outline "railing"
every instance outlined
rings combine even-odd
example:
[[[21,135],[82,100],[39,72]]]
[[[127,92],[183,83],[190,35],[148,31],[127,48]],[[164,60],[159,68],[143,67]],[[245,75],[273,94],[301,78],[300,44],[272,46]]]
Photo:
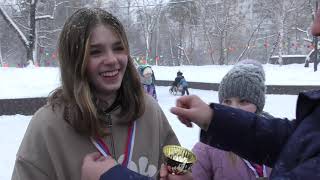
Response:
[[[300,92],[314,90],[320,89],[320,85],[318,86],[314,86],[306,85],[308,86],[302,85],[277,85],[267,85],[267,94],[279,94],[298,95],[299,93]],[[188,82],[189,88],[200,89],[205,90],[209,90],[218,91],[219,85],[219,83],[212,83],[192,82]],[[172,81],[157,80],[156,83],[159,86],[171,86]]]
[[[0,115],[16,115],[14,114],[30,115],[34,114],[34,112],[46,103],[46,97],[40,97],[36,98],[32,98],[10,99],[0,99]],[[285,85],[287,86],[281,85],[270,85],[268,86],[267,87],[267,94],[281,94],[296,95],[300,92],[313,90],[320,89],[320,86],[293,86]],[[192,82],[188,82],[190,88],[206,90],[210,90],[217,91],[220,84],[216,83],[210,83]],[[157,86],[171,86],[172,81],[157,80],[156,83]]]

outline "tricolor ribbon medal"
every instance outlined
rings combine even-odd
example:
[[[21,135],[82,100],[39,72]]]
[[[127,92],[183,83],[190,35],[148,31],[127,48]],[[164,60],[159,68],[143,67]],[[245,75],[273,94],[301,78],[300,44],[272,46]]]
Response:
[[[133,150],[135,137],[136,125],[136,121],[133,122],[135,123],[130,123],[128,130],[127,140],[126,143],[124,155],[124,159],[121,165],[127,167],[132,158],[132,154]],[[97,136],[98,137],[91,137],[91,140],[93,144],[101,154],[102,155],[106,157],[111,156],[111,154],[109,149],[106,143],[104,142],[102,138]],[[115,158],[114,156],[113,158]]]
[[[264,165],[262,165],[263,170],[262,171],[262,176],[260,176],[255,167],[252,166],[250,162],[244,159],[243,159],[245,163],[254,174],[257,180],[260,179],[258,180],[262,179],[260,180],[266,180],[268,179],[267,175],[266,166]]]

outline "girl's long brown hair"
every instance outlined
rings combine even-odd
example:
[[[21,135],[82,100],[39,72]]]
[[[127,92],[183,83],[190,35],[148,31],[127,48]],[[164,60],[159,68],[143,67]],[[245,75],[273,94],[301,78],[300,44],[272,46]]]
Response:
[[[81,134],[90,135],[104,135],[102,123],[99,117],[101,114],[94,99],[93,89],[91,89],[86,72],[86,67],[88,63],[90,35],[93,29],[98,25],[104,25],[114,31],[119,37],[128,53],[128,64],[117,96],[121,107],[121,115],[126,119],[134,120],[141,116],[145,111],[144,94],[137,71],[129,54],[129,44],[123,27],[119,20],[107,11],[97,8],[83,8],[78,10],[70,17],[66,20],[58,41],[58,50],[62,85],[51,93],[49,101],[54,109],[54,105],[63,105],[64,111],[64,118],[75,130]]]

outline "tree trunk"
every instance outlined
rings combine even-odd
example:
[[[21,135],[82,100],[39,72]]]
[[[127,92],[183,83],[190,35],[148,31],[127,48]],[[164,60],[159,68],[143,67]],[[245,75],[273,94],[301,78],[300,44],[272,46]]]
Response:
[[[208,42],[209,48],[209,50],[210,58],[213,65],[214,63],[213,50],[213,46],[209,36],[207,30],[205,23],[203,23],[203,27],[205,36],[205,38]]]
[[[150,47],[149,40],[149,35],[147,30],[145,35],[146,39],[146,48],[145,55],[146,53],[145,59],[147,60],[149,57],[149,51]]]
[[[183,34],[182,36],[183,32],[184,26],[183,22],[179,24],[179,41],[178,56],[178,65],[180,66],[182,64],[183,60],[182,53],[184,52],[181,50],[182,46],[182,42]]]
[[[278,47],[280,34],[278,33],[277,39],[276,40],[273,44],[272,51],[271,49],[270,55],[268,59],[267,64],[269,64],[269,62],[275,51],[277,47]]]
[[[279,56],[278,61],[280,65],[283,65],[283,60],[282,56],[283,54],[283,50],[284,42],[283,44],[284,38],[284,24],[282,23],[281,25],[279,35],[280,33],[279,40],[279,44],[280,42],[279,47]]]
[[[172,65],[175,66],[176,65],[175,60],[173,49],[172,38],[171,39],[172,36],[170,32],[169,31],[170,35],[169,41],[170,45],[170,52],[172,61]]]
[[[185,52],[188,57],[190,56],[192,57],[188,58],[189,63],[190,65],[195,63],[193,63],[192,53],[193,55],[194,46],[194,42],[193,29],[191,26],[189,29],[190,36],[189,34],[190,38],[190,44],[188,49],[190,50],[186,51],[185,49]]]
[[[0,64],[2,68],[4,65],[3,59],[2,56],[1,44],[1,40],[0,43]]]
[[[29,42],[27,50],[27,61],[32,61],[34,64],[34,57],[35,53],[34,51],[36,35],[36,23],[35,19],[36,13],[36,9],[37,1],[39,0],[33,0],[33,3],[30,3],[30,9],[29,22],[29,26],[30,28],[29,33],[27,37]]]
[[[220,41],[220,45],[221,49],[220,47],[220,52],[219,65],[223,65],[225,61],[225,41],[224,32],[221,33]]]
[[[157,21],[157,29],[155,39],[155,47],[156,45],[155,50],[155,57],[160,57],[159,50],[160,35],[160,31],[159,20],[161,18],[158,18]],[[155,62],[157,66],[158,64],[157,60],[156,62]]]

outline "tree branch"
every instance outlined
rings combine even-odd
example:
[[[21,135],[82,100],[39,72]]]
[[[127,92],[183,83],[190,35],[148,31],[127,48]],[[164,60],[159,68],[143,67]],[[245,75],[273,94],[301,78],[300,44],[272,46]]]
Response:
[[[20,29],[16,24],[8,15],[2,7],[0,5],[0,13],[4,18],[4,19],[9,25],[18,35],[19,38],[25,47],[27,48],[29,44],[29,42],[26,37]]]

